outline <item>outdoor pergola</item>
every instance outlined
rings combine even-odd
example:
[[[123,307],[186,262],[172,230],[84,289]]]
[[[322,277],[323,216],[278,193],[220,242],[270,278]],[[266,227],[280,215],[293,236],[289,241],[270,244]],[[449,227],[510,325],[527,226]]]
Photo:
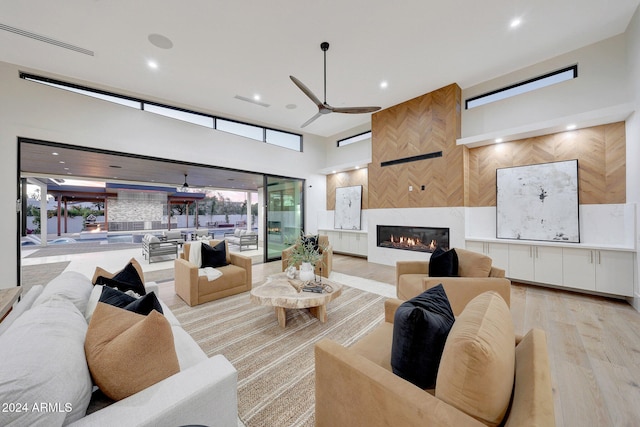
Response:
[[[68,208],[69,204],[83,203],[103,203],[104,207],[104,214],[105,220],[102,228],[99,223],[94,229],[108,231],[109,227],[108,220],[108,199],[115,195],[107,188],[76,187],[70,188],[47,188],[47,194],[53,196],[57,202],[57,235],[60,236],[62,232],[68,233]],[[173,205],[185,205],[185,209],[187,224],[189,223],[189,209],[190,205],[195,203],[195,228],[198,229],[198,202],[206,197],[204,193],[188,193],[176,192],[172,194],[167,194],[167,210],[169,219],[171,214]],[[171,230],[171,220],[167,221],[168,230]],[[64,206],[64,222],[63,224],[62,211]]]

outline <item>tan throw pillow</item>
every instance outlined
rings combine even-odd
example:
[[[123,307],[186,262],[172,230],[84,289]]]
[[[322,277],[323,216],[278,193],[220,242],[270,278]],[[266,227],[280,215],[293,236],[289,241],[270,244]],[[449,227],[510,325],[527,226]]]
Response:
[[[96,284],[98,277],[102,276],[109,279],[113,278],[118,272],[113,273],[109,272],[104,269],[100,267],[96,267],[92,280],[92,284]],[[135,258],[131,258],[130,262],[136,270],[143,284],[145,283],[144,277],[143,270],[139,262]]]
[[[171,326],[164,316],[156,311],[152,311],[147,317],[99,302],[90,321],[85,342],[85,351],[88,366],[95,383],[105,395],[115,400],[121,400],[142,390],[178,372],[179,368]]]
[[[492,259],[486,255],[462,249],[454,248],[458,256],[458,275],[461,277],[489,277],[492,265]]]
[[[471,300],[455,322],[447,338],[438,371],[435,392],[436,397],[490,426],[497,426],[503,420],[510,402],[514,383],[515,367],[515,335],[510,311],[504,300],[494,290],[482,294]]]

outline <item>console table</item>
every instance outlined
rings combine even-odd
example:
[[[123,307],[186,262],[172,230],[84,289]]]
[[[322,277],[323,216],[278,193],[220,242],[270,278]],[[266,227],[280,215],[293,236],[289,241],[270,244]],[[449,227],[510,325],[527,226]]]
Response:
[[[20,296],[22,291],[22,287],[12,287],[14,288],[2,289],[0,291],[0,323],[11,310],[14,304]]]

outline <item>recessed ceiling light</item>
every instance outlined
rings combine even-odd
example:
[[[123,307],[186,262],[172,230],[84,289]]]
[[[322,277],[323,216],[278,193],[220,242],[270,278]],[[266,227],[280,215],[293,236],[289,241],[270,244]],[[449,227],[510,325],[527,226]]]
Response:
[[[63,167],[65,168],[63,169],[68,171],[70,169],[67,167]]]
[[[510,23],[510,27],[513,28],[515,28],[521,25],[521,21],[522,22],[520,18],[514,18]]]
[[[65,164],[65,161],[59,161],[60,164]]]
[[[566,130],[573,130],[577,128],[576,124],[570,124],[566,126]]]
[[[160,34],[150,34],[148,37],[149,42],[155,46],[159,48],[166,49],[171,49],[173,46],[173,42],[168,38],[167,37]]]
[[[259,94],[255,94],[253,97],[254,100],[256,101],[260,101],[261,98]]]
[[[360,168],[360,166],[355,166],[355,168],[356,170]]]
[[[333,174],[337,173],[337,171],[333,170],[335,171],[332,171]]]
[[[380,88],[384,89],[388,87],[388,82],[386,81],[382,81],[380,84]]]
[[[147,62],[148,67],[152,69],[158,69],[158,63],[156,61],[150,60]]]
[[[58,156],[60,154],[56,152],[52,152],[53,157],[54,156]]]
[[[503,142],[503,138],[496,138],[495,141],[496,143],[500,143]]]

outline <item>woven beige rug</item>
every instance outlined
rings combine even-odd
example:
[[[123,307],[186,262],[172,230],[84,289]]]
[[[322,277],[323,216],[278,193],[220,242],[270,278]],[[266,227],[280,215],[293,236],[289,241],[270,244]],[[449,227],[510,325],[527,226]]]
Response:
[[[251,304],[248,292],[191,308],[181,302],[170,307],[184,328],[199,344],[208,355],[223,354],[238,371],[238,406],[239,417],[247,427],[258,426],[314,426],[314,343],[326,337],[348,346],[369,332],[384,319],[384,303],[385,297],[350,287],[345,286],[342,295],[327,305],[328,321],[322,324],[306,310],[287,310],[287,327],[279,328],[274,308]]]

